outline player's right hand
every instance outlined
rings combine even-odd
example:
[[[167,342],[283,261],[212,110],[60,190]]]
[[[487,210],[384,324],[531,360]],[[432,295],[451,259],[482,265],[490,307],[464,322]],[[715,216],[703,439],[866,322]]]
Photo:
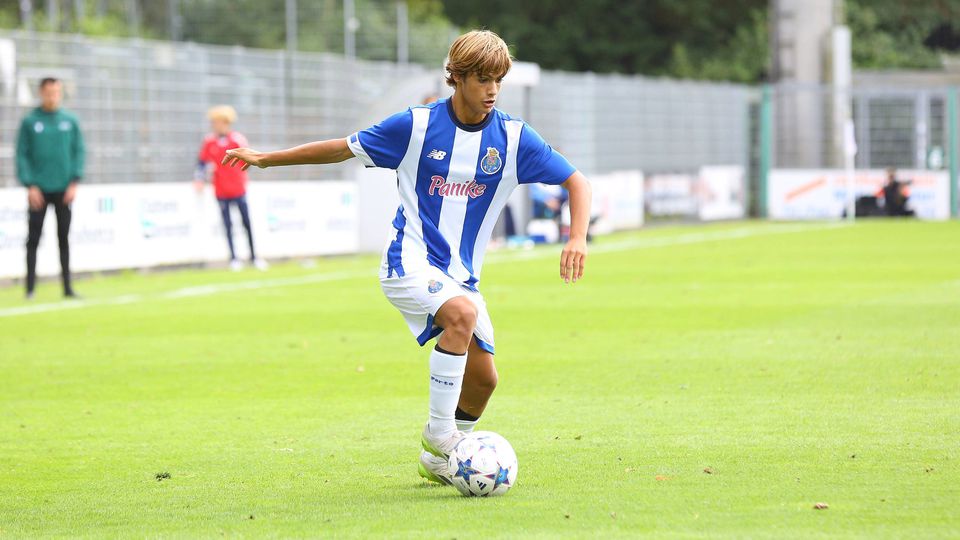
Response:
[[[45,199],[40,189],[36,186],[30,186],[28,189],[28,204],[31,209],[36,211],[42,209],[45,203]]]
[[[263,153],[249,148],[236,148],[238,149],[227,150],[226,155],[220,164],[232,167],[240,165],[242,170],[246,170],[251,166],[256,166],[263,169],[267,166],[262,163]]]

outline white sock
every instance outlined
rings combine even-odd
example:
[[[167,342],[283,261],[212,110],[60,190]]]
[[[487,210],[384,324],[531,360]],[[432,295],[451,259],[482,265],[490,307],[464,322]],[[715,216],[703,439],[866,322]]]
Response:
[[[466,363],[467,355],[452,355],[433,349],[430,356],[430,396],[429,400],[430,414],[428,425],[431,433],[435,436],[442,437],[457,430],[457,425],[455,419],[455,413],[459,400]]]
[[[479,420],[463,420],[457,419],[455,422],[458,430],[468,433],[473,432]]]

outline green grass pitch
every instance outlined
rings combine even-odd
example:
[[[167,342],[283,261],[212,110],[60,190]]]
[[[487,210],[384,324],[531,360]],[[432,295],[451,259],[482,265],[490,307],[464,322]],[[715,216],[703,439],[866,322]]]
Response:
[[[133,273],[82,280],[76,285],[87,301],[62,306],[55,283],[42,283],[38,298],[28,305],[19,288],[0,289],[0,537],[398,537],[402,538],[627,537],[958,537],[960,527],[960,223],[767,224],[747,223],[653,229],[603,238],[593,245],[584,282],[565,287],[558,279],[558,247],[489,255],[482,286],[494,321],[501,383],[480,425],[510,439],[520,458],[519,483],[500,499],[466,499],[451,489],[426,485],[416,474],[419,434],[427,412],[427,357],[378,288],[375,257],[321,259],[313,269],[289,264],[258,272],[185,271],[144,275]]]

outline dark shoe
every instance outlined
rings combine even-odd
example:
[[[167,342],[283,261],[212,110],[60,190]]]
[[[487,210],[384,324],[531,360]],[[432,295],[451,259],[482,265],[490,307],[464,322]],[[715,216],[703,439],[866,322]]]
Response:
[[[30,301],[32,301],[33,300],[35,296],[33,291],[27,291],[25,295],[25,300]]]
[[[70,290],[71,291],[66,291],[64,294],[64,298],[74,300],[82,300],[82,297],[75,293],[74,291]]]

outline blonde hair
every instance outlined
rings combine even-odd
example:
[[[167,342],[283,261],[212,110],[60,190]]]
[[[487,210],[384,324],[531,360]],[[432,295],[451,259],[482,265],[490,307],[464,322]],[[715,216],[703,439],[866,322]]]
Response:
[[[231,124],[235,123],[237,119],[237,114],[235,109],[229,105],[218,105],[209,109],[207,113],[207,119],[212,120],[221,119]]]
[[[492,76],[496,78],[501,78],[509,71],[512,65],[512,59],[507,45],[496,33],[486,30],[474,30],[458,37],[450,47],[446,67],[446,82],[448,86],[456,87],[454,74],[462,78],[472,73],[481,76]]]

